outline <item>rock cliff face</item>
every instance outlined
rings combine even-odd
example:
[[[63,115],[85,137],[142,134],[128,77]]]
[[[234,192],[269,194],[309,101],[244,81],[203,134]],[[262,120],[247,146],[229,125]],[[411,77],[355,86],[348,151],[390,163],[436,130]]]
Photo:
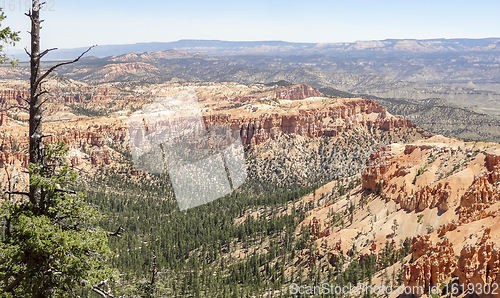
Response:
[[[470,143],[438,136],[405,144],[396,143],[381,148],[371,154],[369,164],[362,173],[359,187],[348,191],[344,197],[339,193],[354,182],[338,180],[343,186],[326,192],[314,203],[318,205],[310,212],[302,224],[310,227],[318,248],[317,252],[302,251],[300,261],[309,260],[300,264],[308,265],[313,262],[324,270],[336,265],[342,254],[345,259],[344,266],[355,260],[377,260],[378,264],[386,260],[388,251],[404,251],[405,262],[399,262],[391,268],[378,270],[380,278],[373,283],[387,283],[383,276],[384,272],[401,272],[404,285],[410,287],[416,296],[424,295],[432,287],[447,284],[451,281],[465,287],[473,283],[478,291],[477,284],[493,288],[500,283],[500,248],[500,207],[498,171],[498,158],[500,145],[489,143]],[[346,243],[339,250],[331,249],[338,243]],[[478,297],[499,297],[499,295],[483,295]],[[412,239],[410,247],[405,239]],[[412,253],[411,260],[407,254],[408,250]],[[392,249],[385,248],[392,243]],[[421,288],[423,292],[414,292]],[[356,248],[359,254],[353,253]],[[323,259],[330,260],[326,264]]]
[[[450,277],[456,266],[453,246],[447,238],[435,245],[430,241],[430,235],[419,236],[413,237],[411,249],[415,260],[412,264],[407,264],[404,268],[404,284],[412,288],[421,287],[426,290],[441,283],[446,281]]]
[[[46,99],[48,100],[45,106],[47,110],[45,117],[49,117],[59,111],[72,112],[89,116],[104,115],[111,114],[120,110],[135,109],[151,101],[150,98],[151,95],[141,91],[131,91],[129,86],[123,83],[96,85],[91,85],[63,78],[51,78],[44,85],[44,89],[48,91]],[[23,99],[29,98],[29,87],[25,81],[9,81],[0,85],[0,110],[9,108],[13,106],[22,106],[27,107],[27,103]],[[18,113],[19,111],[26,114],[24,109],[11,109],[6,112],[9,117],[15,115],[19,118],[26,118],[23,116],[19,117]]]
[[[125,126],[111,125],[93,125],[86,130],[72,129],[68,129],[63,131],[60,136],[52,136],[47,138],[48,142],[62,141],[72,147],[80,147],[85,148],[89,146],[93,146],[102,147],[110,142],[123,143],[127,137],[127,130]]]
[[[121,148],[126,148],[127,132],[127,127],[121,123],[115,123],[113,124],[97,124],[76,128],[66,129],[56,125],[47,126],[49,129],[58,131],[58,133],[44,138],[44,142],[53,143],[59,141],[65,142],[69,147],[84,151],[92,150],[92,156],[83,158],[83,157],[70,156],[71,161],[76,165],[81,163],[83,159],[89,160],[92,165],[98,165],[104,163],[111,164],[111,154],[109,150],[109,146]],[[16,137],[11,136],[7,137],[0,137],[0,166],[18,164],[27,169],[29,162],[29,156],[25,153],[21,152],[22,149],[28,147],[28,139],[25,135]],[[19,130],[28,129],[20,127]]]
[[[466,292],[473,285],[475,294],[483,292],[479,297],[500,297],[500,294],[494,290],[500,282],[500,250],[496,243],[490,240],[491,228],[485,228],[481,239],[475,244],[466,244],[460,251],[460,255],[458,259],[455,258],[454,249],[453,245],[448,238],[435,244],[430,240],[430,235],[417,236],[413,238],[412,251],[414,262],[404,266],[404,282],[405,286],[416,287],[422,287],[427,291],[430,287],[437,286],[442,283],[446,282],[451,278],[457,278],[459,289],[463,284]],[[488,292],[484,293],[488,288]]]
[[[433,141],[425,143],[411,144],[404,146],[397,145],[389,146],[378,151],[371,156],[371,164],[362,172],[363,188],[379,192],[384,199],[397,201],[400,207],[410,211],[420,211],[430,208],[437,208],[443,212],[453,207],[460,207],[460,219],[463,223],[483,218],[488,215],[483,211],[494,203],[500,200],[499,190],[495,187],[499,176],[498,153],[494,149],[484,149],[474,148],[474,144],[448,140],[449,145],[441,142],[446,138],[435,137]]]
[[[12,152],[14,153],[6,152],[0,152],[0,167],[3,167],[8,165],[12,165],[17,163],[21,165],[22,167],[27,168],[28,168],[29,162],[29,156],[26,154],[19,152]]]
[[[320,97],[318,90],[303,84],[248,95],[253,89],[229,85],[225,86],[194,86],[201,97],[200,106],[203,110],[203,120],[207,126],[218,125],[228,125],[239,132],[244,145],[256,146],[269,140],[276,140],[282,135],[292,135],[310,138],[325,136],[335,137],[343,133],[360,127],[384,131],[417,129],[414,124],[398,116],[391,116],[385,108],[370,100],[358,99],[335,99]],[[104,123],[110,120],[97,121],[100,123],[93,125],[93,121],[82,118],[75,123],[87,123],[69,128],[64,125],[55,124],[46,126],[56,133],[44,140],[49,142],[64,141],[71,147],[85,150],[90,147],[103,148],[110,142],[118,143],[122,150],[126,150],[127,136],[126,118],[120,121],[112,120],[112,124]],[[61,100],[66,104],[79,104],[86,108],[112,101],[114,106],[118,106],[121,102],[127,102],[127,105],[144,102],[131,95],[126,96],[127,101],[116,99],[122,92],[112,86],[82,86],[78,88],[70,84],[66,86],[56,82],[49,84],[56,94],[64,94]],[[3,152],[16,151],[27,146],[28,141],[21,126],[17,137],[0,137],[0,148]],[[24,91],[7,92],[6,102],[25,96]],[[151,90],[145,93],[161,96],[171,88],[173,93],[176,87],[163,87],[157,91]],[[179,119],[169,119],[163,123],[158,123],[159,126],[171,126],[183,121]],[[53,113],[65,110],[52,104],[48,109]],[[205,93],[217,89],[215,93],[224,93],[213,98]],[[246,95],[233,96],[236,92],[230,90],[243,90]],[[5,125],[9,119],[5,115],[0,120],[0,124]],[[12,163],[13,158],[6,158],[0,162]],[[101,158],[94,158],[91,163],[101,163]],[[82,91],[78,94],[73,92],[75,88]],[[80,158],[74,162],[82,162]]]
[[[0,126],[8,126],[9,124],[9,120],[7,116],[6,117],[6,113],[1,113],[0,116]]]
[[[28,91],[24,90],[17,90],[9,89],[7,90],[0,90],[0,105],[26,105],[23,100],[23,98],[29,98],[30,95]]]
[[[170,51],[156,52],[148,52],[141,54],[130,53],[118,56],[110,57],[110,60],[116,62],[127,62],[148,61],[156,61],[159,59],[175,59],[192,58],[196,58],[205,57],[205,55],[198,53],[194,54],[186,51],[168,50]]]
[[[336,136],[344,131],[351,130],[361,126],[390,131],[395,129],[416,128],[416,125],[398,116],[392,116],[381,106],[372,101],[363,99],[344,99],[335,101],[326,99],[320,100],[298,100],[290,106],[286,103],[279,106],[255,105],[251,107],[239,108],[232,114],[216,114],[205,117],[205,123],[213,125],[228,125],[240,131],[243,144],[256,145],[270,139],[275,139],[281,134],[293,134],[306,137]]]
[[[489,215],[487,211],[488,207],[494,203],[500,201],[500,191],[494,186],[496,181],[494,179],[496,172],[488,173],[483,172],[475,179],[472,185],[468,188],[466,192],[461,198],[459,215],[461,222],[470,222],[485,218]]]
[[[238,96],[232,99],[232,101],[239,102],[246,102],[260,100],[299,100],[312,97],[319,97],[323,95],[317,89],[305,84],[299,84],[291,86],[282,88],[272,91],[264,92],[256,94],[248,95]]]
[[[457,276],[460,284],[468,285],[473,284],[476,288],[476,292],[479,292],[479,286],[486,291],[486,285],[490,288],[488,291],[497,293],[496,294],[484,295],[480,297],[500,297],[499,291],[491,291],[500,285],[500,250],[497,244],[490,240],[490,230],[489,228],[484,231],[484,234],[478,245],[469,244],[463,247],[460,253],[460,257],[454,272],[455,276]]]
[[[500,238],[498,230],[500,210],[499,169],[499,145],[483,143],[469,143],[437,136],[405,145],[395,144],[382,148],[371,155],[369,166],[362,172],[362,188],[378,193],[381,199],[417,216],[417,225],[421,219],[431,215],[430,221],[440,222],[441,226],[435,232],[428,225],[427,234],[414,236],[411,249],[414,261],[404,267],[404,281],[407,286],[422,286],[425,290],[458,277],[459,285],[464,284],[466,289],[469,283],[493,286],[500,281],[499,249],[496,244]],[[498,294],[483,297],[500,297]],[[482,238],[477,235],[483,232]]]

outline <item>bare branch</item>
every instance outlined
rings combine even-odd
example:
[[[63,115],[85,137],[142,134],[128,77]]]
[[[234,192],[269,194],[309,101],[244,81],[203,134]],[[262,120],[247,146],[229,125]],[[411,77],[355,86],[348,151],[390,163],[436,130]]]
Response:
[[[26,47],[24,49],[27,55],[31,58],[31,53],[29,53]]]
[[[22,109],[29,112],[29,108],[24,106],[17,105],[13,105],[9,107],[5,110],[15,109],[14,108]]]
[[[114,298],[114,296],[108,292],[107,292],[100,288],[100,286],[107,284],[108,280],[103,280],[96,285],[92,286],[92,290],[98,294],[105,298],[112,297],[110,298]]]
[[[44,90],[42,91],[36,95],[37,97],[42,95],[45,94],[50,93],[48,92],[50,91]],[[45,100],[42,104],[46,102],[48,100]]]
[[[4,193],[9,194],[20,195],[24,195],[29,197],[29,193],[25,192],[15,191],[6,191],[5,189]]]
[[[123,232],[124,232],[124,230],[122,226],[119,226],[119,227],[116,232],[110,233],[112,232],[108,232],[108,236],[115,236],[120,238],[121,237]]]
[[[56,69],[59,67],[70,64],[78,62],[82,57],[94,47],[97,45],[94,45],[90,47],[79,56],[75,59],[71,61],[64,62],[57,64],[49,69],[44,74],[39,77],[35,83],[35,86],[33,87],[38,87],[38,86],[40,83],[42,81],[51,73]]]
[[[12,188],[11,185],[12,187],[11,182],[11,178],[9,174],[9,172],[7,168],[7,166],[5,166],[5,169],[4,167],[7,176],[8,184],[8,188],[9,192]]]
[[[29,17],[32,22],[33,20],[33,16],[31,12],[31,11],[30,9],[28,13],[25,13],[25,15]]]
[[[26,271],[20,275],[9,285],[4,288],[4,292],[10,292],[14,290],[18,285],[19,287],[20,282],[28,275],[29,271]]]
[[[21,96],[19,97],[28,104],[30,104],[30,100],[25,98]]]
[[[16,167],[14,164],[13,171],[13,181],[12,188],[8,190],[11,191],[16,191],[16,187],[18,180],[18,172],[16,171]],[[15,195],[14,198],[15,200]]]
[[[106,298],[110,298],[108,297],[114,298],[114,296],[97,287],[92,287],[92,290],[96,293],[100,295],[101,297]]]
[[[49,97],[47,97],[39,106],[38,108],[42,109],[43,112],[46,108],[42,106],[51,98]],[[44,90],[42,91],[35,96],[38,97],[44,94],[48,94],[49,92],[48,90]],[[42,84],[46,82],[44,81],[42,82],[39,83]],[[41,86],[40,87],[41,89]]]
[[[39,58],[41,58],[50,52],[51,51],[59,49],[57,48],[50,48],[52,49],[47,49],[43,52],[39,54]]]

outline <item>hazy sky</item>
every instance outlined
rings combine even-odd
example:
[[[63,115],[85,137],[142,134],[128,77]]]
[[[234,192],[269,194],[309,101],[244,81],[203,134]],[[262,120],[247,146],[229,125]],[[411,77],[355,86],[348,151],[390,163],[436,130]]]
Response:
[[[255,0],[251,1],[193,0],[162,1],[146,0],[45,0],[48,6],[42,16],[44,20],[42,32],[42,48],[72,48],[92,45],[121,44],[143,42],[164,42],[182,39],[214,39],[238,41],[267,40],[281,40],[295,42],[348,42],[360,40],[411,38],[419,39],[436,38],[473,38],[500,37],[500,0],[299,0]],[[24,15],[26,0],[15,0],[15,5],[4,7],[7,19],[1,24],[22,32],[22,40],[15,48],[23,48],[29,44],[29,19]],[[1,5],[10,3],[6,0]]]

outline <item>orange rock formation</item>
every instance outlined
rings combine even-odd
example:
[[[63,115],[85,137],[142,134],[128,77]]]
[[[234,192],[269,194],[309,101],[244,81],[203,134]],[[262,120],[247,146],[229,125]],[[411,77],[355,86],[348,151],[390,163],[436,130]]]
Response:
[[[426,290],[447,280],[451,275],[454,270],[456,265],[453,246],[447,238],[435,245],[434,246],[430,240],[430,235],[418,236],[413,238],[411,249],[412,250],[414,262],[405,266],[404,271],[404,284],[412,288],[417,287],[422,287]]]
[[[484,232],[483,237],[477,245],[472,245],[470,244],[463,247],[454,273],[459,279],[459,284],[467,285],[472,284],[476,287],[475,292],[479,292],[479,287],[482,287],[483,291],[481,292],[486,292],[486,285],[493,293],[492,289],[498,288],[500,284],[500,250],[496,243],[490,241],[490,230],[488,227]],[[479,295],[482,297],[500,297],[499,291],[495,291],[497,295]]]

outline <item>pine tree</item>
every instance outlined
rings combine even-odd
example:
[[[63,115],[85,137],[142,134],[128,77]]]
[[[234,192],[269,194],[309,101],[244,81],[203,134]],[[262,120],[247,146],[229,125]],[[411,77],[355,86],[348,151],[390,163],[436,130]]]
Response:
[[[6,19],[6,17],[2,10],[1,6],[0,8],[0,42],[5,43],[11,45],[15,45],[15,41],[16,42],[20,40],[19,35],[18,37],[19,32],[14,31],[9,27],[2,28],[1,26],[1,22]],[[15,65],[17,61],[12,60],[8,58],[8,57],[3,51],[3,46],[4,45],[0,44],[0,64],[3,64],[10,61],[13,67]]]
[[[120,236],[121,229],[114,233],[109,233],[98,227],[98,222],[104,217],[85,201],[85,195],[72,190],[77,177],[65,158],[68,149],[64,143],[44,145],[42,126],[44,95],[48,92],[41,87],[48,75],[60,66],[78,61],[86,52],[73,61],[59,63],[41,74],[40,67],[40,59],[51,50],[40,52],[40,15],[41,5],[38,0],[32,0],[32,10],[26,15],[31,19],[30,88],[31,98],[25,99],[29,106],[29,188],[26,192],[9,190],[4,195],[4,201],[0,209],[0,216],[5,219],[5,236],[0,243],[0,298],[13,297],[77,297],[83,289],[92,290],[103,297],[110,297],[108,291],[103,289],[106,283],[117,276],[117,272],[106,265],[112,254],[108,246],[108,235]],[[15,194],[28,198],[20,202],[13,201]],[[4,30],[2,34],[10,34]]]
[[[76,297],[78,288],[100,291],[104,281],[116,277],[116,272],[105,265],[112,254],[108,246],[108,233],[95,225],[103,218],[97,210],[85,202],[85,195],[67,189],[77,178],[76,172],[72,171],[64,157],[69,149],[62,143],[53,146],[47,145],[44,158],[47,164],[41,165],[30,164],[29,173],[31,179],[30,186],[42,189],[44,195],[42,204],[35,206],[29,199],[15,205],[10,199],[5,200],[1,208],[1,215],[6,219],[5,238],[0,244],[0,283],[4,297]],[[7,193],[10,197],[14,193]]]
[[[394,219],[393,224],[391,227],[391,228],[393,232],[393,236],[396,236],[396,232],[399,226],[397,219]]]

